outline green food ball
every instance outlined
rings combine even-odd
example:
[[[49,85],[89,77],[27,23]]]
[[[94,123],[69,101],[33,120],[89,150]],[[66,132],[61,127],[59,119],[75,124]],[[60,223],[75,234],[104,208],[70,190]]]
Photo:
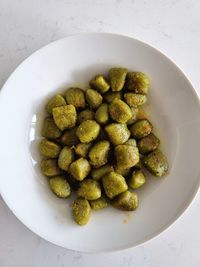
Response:
[[[157,149],[160,143],[160,140],[152,133],[148,135],[149,136],[144,137],[138,141],[137,145],[138,145],[139,152],[142,154],[147,154]]]
[[[146,179],[145,175],[142,170],[134,170],[128,182],[129,187],[133,189],[136,189],[141,187],[146,181]]]
[[[41,170],[42,174],[49,177],[56,176],[62,174],[62,172],[59,168],[57,162],[57,160],[55,159],[43,159],[41,162]]]
[[[125,102],[131,107],[136,107],[144,104],[145,102],[146,104],[147,99],[146,95],[141,94],[129,93],[125,93],[124,96]]]
[[[91,200],[90,203],[91,208],[96,211],[106,208],[108,205],[108,203],[105,197],[104,198],[103,196],[95,200]]]
[[[106,93],[110,88],[110,86],[103,75],[97,75],[94,79],[90,81],[90,85],[92,89],[93,88],[100,92],[102,94]]]
[[[91,169],[89,162],[84,158],[80,158],[78,159],[71,164],[69,168],[69,172],[76,180],[81,181],[88,175]]]
[[[90,204],[89,204],[88,200],[81,198],[77,198],[73,203],[72,208],[72,212],[74,221],[79,225],[83,225],[87,224],[90,218],[91,212]]]
[[[59,94],[57,94],[51,98],[48,102],[46,106],[46,109],[49,114],[52,114],[53,108],[66,105],[66,102],[63,96]]]
[[[123,89],[125,82],[126,77],[128,70],[125,68],[111,68],[109,72],[109,79],[112,91],[121,91]]]
[[[104,165],[102,167],[94,169],[92,169],[91,173],[91,177],[95,180],[99,180],[106,174],[112,171],[114,171],[114,170],[113,166],[112,166],[108,164]]]
[[[91,120],[87,120],[83,122],[78,126],[76,133],[79,139],[82,143],[89,143],[97,138],[100,132],[100,127],[98,123],[95,122],[97,121]]]
[[[115,121],[119,123],[125,123],[132,118],[132,112],[129,106],[123,101],[119,99],[115,99],[110,103],[109,107],[109,111],[111,118]]]
[[[72,105],[77,109],[81,109],[85,108],[86,105],[84,91],[82,89],[78,88],[70,88],[66,91],[65,96],[67,103]]]
[[[87,89],[86,92],[86,98],[88,105],[89,103],[90,108],[95,109],[97,109],[102,103],[103,97],[95,90],[91,89]]]
[[[78,116],[77,118],[78,124],[80,124],[84,121],[89,120],[93,120],[95,116],[95,113],[92,111],[88,109],[87,109],[85,110],[84,110],[79,113],[78,112]]]
[[[75,149],[75,153],[80,157],[86,158],[88,154],[90,147],[91,149],[92,143],[80,143],[76,145]]]
[[[103,186],[106,194],[108,198],[112,199],[116,196],[125,191],[129,188],[128,187],[126,183],[125,178],[121,175],[115,172],[110,172],[104,176],[102,180],[103,182]]]
[[[62,145],[71,146],[69,147],[77,145],[79,142],[79,140],[76,134],[77,129],[76,127],[72,129],[70,129],[65,131],[63,135],[60,137],[59,141]]]
[[[136,193],[128,191],[126,191],[117,196],[112,202],[112,203],[114,207],[124,211],[132,211],[137,209],[138,205],[138,197]]]
[[[150,82],[149,77],[145,74],[141,72],[129,72],[127,75],[126,84],[126,88],[130,91],[132,91],[139,94],[147,94],[150,86]]]
[[[121,91],[119,92],[114,92],[110,91],[103,95],[104,98],[107,103],[111,103],[114,99],[121,99],[122,97],[122,92]]]
[[[139,152],[137,147],[136,146],[126,145],[119,145],[115,147],[115,156],[117,163],[117,167],[121,169],[125,169],[130,168],[134,166],[138,163],[140,159],[139,156]]]
[[[166,175],[168,171],[168,164],[167,159],[164,155],[160,150],[155,150],[143,158],[143,160],[142,160],[144,165],[152,175],[159,177]]]
[[[63,131],[63,130],[75,127],[77,118],[77,115],[75,107],[72,105],[67,105],[65,106],[64,106],[53,108],[53,118],[55,123],[60,130]]]
[[[61,147],[57,144],[53,142],[46,139],[44,139],[40,142],[39,146],[40,154],[45,157],[50,158],[57,158],[61,150]]]
[[[56,176],[52,178],[51,177],[49,181],[50,187],[53,193],[60,198],[65,198],[69,197],[71,193],[71,189],[70,186],[67,181],[63,176]]]
[[[139,139],[144,137],[148,135],[152,132],[153,128],[152,124],[146,119],[142,119],[144,120],[139,120],[134,123],[130,128],[131,134],[134,138]]]
[[[54,139],[59,138],[62,134],[61,130],[57,127],[53,119],[49,117],[48,117],[44,119],[44,122],[42,128],[42,136],[50,139]]]
[[[70,164],[74,161],[75,155],[74,157],[74,152],[71,148],[66,146],[66,147],[63,148],[60,153],[58,160],[58,164],[59,168],[63,170],[68,171]]]
[[[95,119],[99,124],[104,125],[108,123],[109,121],[109,115],[108,104],[104,103],[102,104],[101,104],[99,108],[97,110],[95,114]]]
[[[98,182],[92,179],[86,179],[82,182],[81,182],[80,186],[77,192],[78,197],[82,197],[88,200],[95,200],[101,197],[101,188]]]
[[[89,156],[90,162],[93,167],[98,168],[104,165],[108,162],[108,158],[110,147],[110,143],[108,141],[104,140],[102,141],[100,141],[97,143],[90,149]]]
[[[123,144],[124,143],[128,140],[130,136],[130,132],[126,124],[113,123],[108,125],[105,128],[105,130],[108,136],[110,141],[111,141],[113,145]]]

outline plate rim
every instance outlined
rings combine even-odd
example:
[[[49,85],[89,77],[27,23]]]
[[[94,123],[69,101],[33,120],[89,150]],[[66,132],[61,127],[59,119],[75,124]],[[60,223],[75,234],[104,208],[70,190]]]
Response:
[[[117,248],[101,249],[83,250],[85,249],[78,250],[72,249],[62,245],[55,241],[49,239],[45,235],[41,234],[36,231],[29,225],[24,223],[22,217],[17,215],[14,208],[9,205],[9,201],[5,195],[2,191],[0,186],[0,194],[4,202],[9,209],[20,222],[33,233],[55,246],[58,246],[67,250],[90,254],[98,254],[122,251],[140,246],[146,244],[164,233],[172,227],[178,220],[182,218],[188,209],[189,209],[196,199],[199,191],[200,185],[200,173],[199,178],[198,186],[194,188],[193,192],[183,208],[179,212],[168,224],[156,232],[152,237],[148,238],[144,241],[138,243],[134,245],[118,246]],[[47,44],[41,47],[32,53],[18,64],[14,70],[9,76],[2,86],[0,92],[0,104],[1,102],[1,95],[5,90],[9,82],[12,78],[23,66],[25,64],[34,56],[38,54],[43,50],[44,50],[48,47],[53,46],[57,43],[79,36],[92,36],[90,35],[114,36],[131,40],[139,43],[155,51],[160,54],[168,61],[173,64],[184,77],[190,85],[192,89],[192,93],[197,102],[199,106],[200,111],[200,101],[199,96],[193,85],[192,81],[188,78],[186,74],[173,60],[158,48],[137,38],[127,35],[115,33],[103,32],[84,32],[80,33],[72,34],[68,36],[58,39]]]

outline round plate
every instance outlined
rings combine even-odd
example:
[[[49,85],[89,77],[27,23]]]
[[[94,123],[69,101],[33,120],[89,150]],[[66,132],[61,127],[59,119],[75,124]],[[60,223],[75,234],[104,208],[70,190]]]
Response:
[[[4,86],[0,96],[0,119],[1,123],[0,154],[1,170],[0,191],[5,201],[12,211],[27,227],[40,236],[53,243],[69,249],[87,252],[95,252],[125,249],[142,243],[156,236],[168,227],[179,217],[192,201],[198,189],[200,169],[199,158],[200,144],[199,140],[200,132],[200,107],[198,98],[191,84],[176,65],[160,52],[146,44],[132,38],[111,34],[83,34],[69,37],[55,42],[41,49],[32,55],[19,66],[10,77]],[[71,214],[71,205],[72,199],[66,200],[57,199],[50,190],[47,183],[47,179],[41,175],[39,168],[39,157],[37,147],[40,136],[40,125],[45,115],[44,108],[47,99],[57,92],[61,92],[71,85],[85,86],[94,75],[100,73],[106,73],[111,66],[124,66],[131,70],[143,71],[151,77],[151,87],[148,97],[148,110],[150,119],[155,127],[155,133],[160,137],[163,151],[168,157],[170,169],[169,175],[163,178],[148,177],[146,185],[138,191],[139,197],[139,209],[134,212],[122,212],[111,207],[98,212],[93,212],[90,222],[85,227],[80,227],[73,222]]]

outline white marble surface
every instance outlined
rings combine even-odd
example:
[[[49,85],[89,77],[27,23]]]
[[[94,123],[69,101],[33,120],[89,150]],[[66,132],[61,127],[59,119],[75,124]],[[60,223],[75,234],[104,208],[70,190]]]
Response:
[[[200,55],[199,51],[200,43],[200,1],[194,0],[145,0],[41,0],[0,0],[0,87],[19,63],[38,48],[56,39],[80,32],[114,32],[129,35],[147,42],[160,49],[175,61],[183,70],[191,80],[196,89],[200,94]],[[14,217],[5,204],[0,198],[0,267],[39,267],[58,267],[67,266],[82,267],[86,266],[125,267],[135,266],[162,267],[174,266],[179,267],[199,267],[200,261],[200,255],[199,251],[200,243],[199,227],[200,223],[200,193],[198,195],[190,208],[172,227],[155,239],[144,245],[133,249],[115,253],[95,255],[83,254],[66,250],[55,246],[43,240],[31,232]]]

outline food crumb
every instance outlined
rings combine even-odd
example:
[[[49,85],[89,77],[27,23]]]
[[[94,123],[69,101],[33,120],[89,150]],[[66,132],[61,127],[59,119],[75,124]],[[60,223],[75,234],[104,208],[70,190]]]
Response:
[[[129,212],[125,215],[127,216],[123,219],[123,223],[126,224],[130,221],[132,217],[132,213]]]

